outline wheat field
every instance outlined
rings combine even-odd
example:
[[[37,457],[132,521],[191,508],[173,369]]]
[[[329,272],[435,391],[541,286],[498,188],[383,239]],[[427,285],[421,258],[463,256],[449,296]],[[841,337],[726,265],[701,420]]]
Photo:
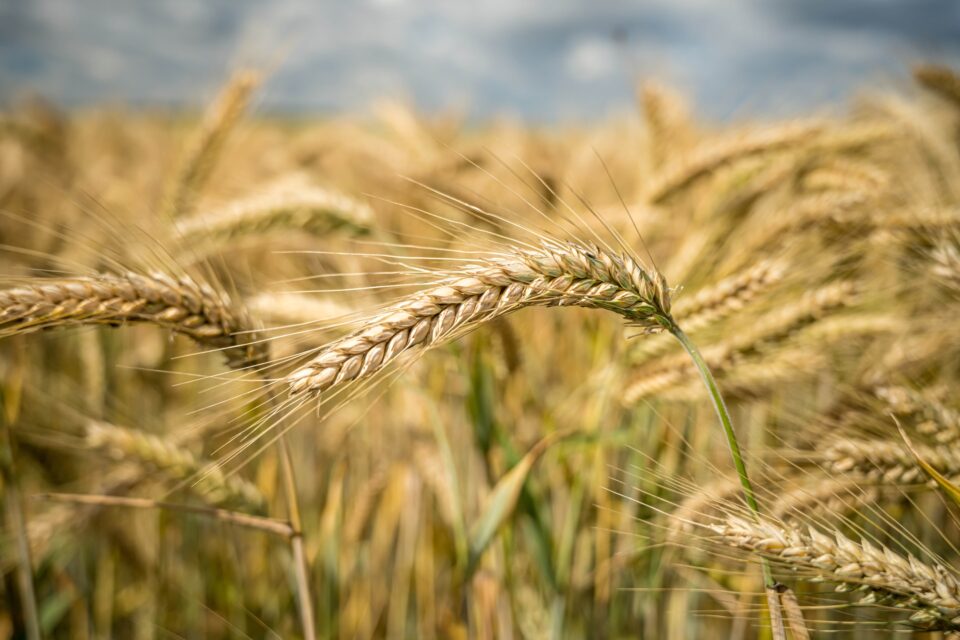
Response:
[[[68,111],[30,100],[0,115],[0,372],[2,504],[0,638],[789,638],[960,637],[960,74],[930,64],[897,93],[865,91],[845,108],[790,121],[705,123],[681,94],[657,83],[639,85],[635,111],[588,125],[537,128],[507,121],[471,123],[452,112],[424,116],[400,102],[381,102],[365,116],[275,118],[254,109],[262,74],[240,69],[201,114],[115,107]]]

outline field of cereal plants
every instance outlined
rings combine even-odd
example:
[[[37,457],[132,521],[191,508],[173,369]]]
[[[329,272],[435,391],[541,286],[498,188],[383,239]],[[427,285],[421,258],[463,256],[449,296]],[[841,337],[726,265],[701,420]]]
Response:
[[[380,103],[369,117],[291,120],[257,116],[258,73],[239,70],[205,112],[194,116],[119,109],[64,112],[41,102],[25,103],[0,118],[0,325],[2,508],[0,638],[802,638],[947,637],[960,632],[960,322],[960,76],[945,68],[924,65],[900,94],[864,94],[841,112],[784,122],[743,122],[722,126],[697,121],[684,98],[663,85],[641,85],[635,113],[589,126],[537,129],[507,122],[466,123],[452,113],[426,117],[397,102]]]

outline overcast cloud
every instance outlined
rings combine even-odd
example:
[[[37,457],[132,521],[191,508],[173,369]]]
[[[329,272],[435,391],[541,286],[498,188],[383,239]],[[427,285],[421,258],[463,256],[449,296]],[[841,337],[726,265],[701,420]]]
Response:
[[[508,113],[536,121],[596,117],[630,106],[633,77],[652,77],[671,82],[692,96],[702,114],[720,119],[745,114],[783,115],[841,101],[854,89],[903,82],[910,65],[921,60],[960,63],[960,3],[955,0],[651,0],[647,1],[499,0],[463,3],[438,0],[272,0],[0,0],[0,99],[8,100],[30,89],[70,106],[115,101],[189,106],[207,101],[232,68],[249,63],[272,70],[259,109],[324,113],[363,107],[382,96],[407,96],[425,110],[460,105],[479,118]]]

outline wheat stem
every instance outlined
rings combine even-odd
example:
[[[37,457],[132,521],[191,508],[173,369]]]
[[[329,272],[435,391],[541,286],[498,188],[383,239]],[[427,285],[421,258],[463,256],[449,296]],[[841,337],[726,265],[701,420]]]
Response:
[[[305,640],[315,640],[315,626],[306,555],[304,545],[301,516],[296,488],[296,481],[293,463],[288,441],[284,435],[278,441],[283,479],[284,491],[286,499],[291,530],[290,541],[297,587],[298,605]]]
[[[760,510],[755,494],[729,413],[715,380],[707,364],[697,348],[689,339],[679,326],[673,324],[669,329],[686,351],[696,367],[709,394],[716,413],[721,423],[741,486],[745,502],[759,522]],[[768,590],[774,588],[775,584],[769,564],[765,560],[761,563],[765,586]],[[771,612],[773,610],[771,599]]]

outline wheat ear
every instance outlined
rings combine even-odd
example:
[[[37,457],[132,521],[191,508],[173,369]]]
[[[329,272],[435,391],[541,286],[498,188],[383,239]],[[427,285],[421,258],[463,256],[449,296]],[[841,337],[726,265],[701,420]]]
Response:
[[[252,70],[244,69],[234,74],[214,103],[206,113],[200,130],[185,154],[180,166],[171,199],[171,212],[175,217],[191,210],[195,198],[211,174],[221,150],[229,135],[245,111],[253,94],[261,80],[260,74]]]
[[[950,244],[943,244],[932,251],[931,254],[933,261],[931,272],[934,276],[956,292],[960,293],[960,245]]]
[[[229,365],[234,368],[267,362],[268,358],[266,346],[251,329],[242,313],[232,309],[228,297],[185,276],[177,279],[161,273],[142,275],[129,272],[123,275],[101,274],[94,276],[44,280],[0,291],[0,337],[60,326],[92,324],[120,325],[130,322],[145,322],[161,326],[186,335],[207,348],[223,350]]]
[[[134,459],[153,466],[177,480],[197,479],[194,489],[212,503],[239,502],[260,510],[265,506],[264,497],[254,485],[236,476],[226,476],[215,463],[197,458],[192,452],[170,440],[165,440],[157,435],[96,421],[88,424],[86,428],[86,442],[89,447],[103,452],[118,461]]]
[[[809,292],[797,303],[780,308],[765,315],[750,329],[730,341],[713,346],[705,352],[705,358],[711,369],[721,371],[730,367],[744,357],[754,354],[763,347],[782,341],[798,331],[815,323],[827,313],[852,303],[856,289],[851,281],[839,281]],[[644,398],[660,393],[681,383],[693,373],[693,369],[686,359],[679,355],[662,358],[642,367],[626,385],[623,396],[625,403],[632,404]]]
[[[356,313],[357,309],[341,300],[313,294],[304,294],[282,290],[280,291],[265,291],[245,300],[245,305],[251,313],[265,318],[271,324],[306,324],[326,322],[333,318],[341,318]]]
[[[437,286],[410,296],[367,321],[355,332],[326,346],[315,358],[287,378],[292,393],[324,391],[347,382],[367,378],[377,373],[398,356],[415,348],[437,346],[492,319],[522,308],[534,306],[576,306],[607,309],[622,315],[632,324],[653,331],[671,327],[669,291],[661,275],[648,271],[633,258],[580,244],[552,242],[537,250],[519,251],[464,269]]]
[[[655,179],[649,188],[648,197],[652,203],[663,203],[689,185],[720,167],[735,161],[764,153],[775,152],[804,143],[823,132],[824,126],[819,122],[799,122],[791,124],[739,133],[699,147],[686,156],[672,163]]]
[[[201,244],[213,241],[227,241],[241,237],[266,233],[276,230],[298,230],[317,235],[341,228],[360,234],[369,233],[373,210],[366,204],[335,191],[312,186],[281,185],[265,193],[229,204],[223,209],[183,218],[177,221],[176,228],[180,236],[194,244]]]
[[[915,456],[898,441],[848,439],[839,439],[826,445],[819,455],[824,463],[832,472],[855,475],[865,479],[892,484],[903,484],[931,482],[922,467],[918,464]],[[960,478],[960,454],[954,448],[946,446],[931,447],[915,445],[917,451],[922,459],[945,476],[951,479]]]
[[[899,386],[878,387],[875,391],[877,397],[885,401],[889,409],[900,416],[913,416],[915,420],[915,429],[920,433],[931,438],[939,444],[948,445],[960,441],[960,411],[946,406],[931,394]]]
[[[884,547],[878,547],[865,540],[855,542],[838,532],[827,535],[811,527],[805,532],[798,528],[786,527],[766,521],[753,521],[731,516],[724,523],[709,526],[720,543],[756,553],[812,575],[812,579],[837,583],[849,588],[863,588],[871,593],[860,603],[867,604],[879,602],[914,611],[909,621],[931,630],[960,630],[960,583],[954,573],[941,565],[924,563],[911,555],[904,557]]]
[[[948,67],[937,65],[928,64],[915,67],[913,73],[915,80],[927,89],[937,94],[960,109],[960,75]]]

